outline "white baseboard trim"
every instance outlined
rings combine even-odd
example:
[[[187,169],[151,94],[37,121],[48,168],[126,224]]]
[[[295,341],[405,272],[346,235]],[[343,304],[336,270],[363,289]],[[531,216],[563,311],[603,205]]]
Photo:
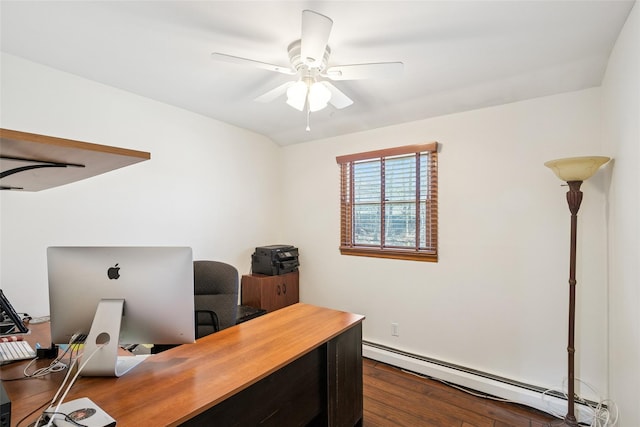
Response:
[[[564,397],[547,394],[543,396],[544,390],[539,387],[522,383],[449,363],[409,353],[374,343],[363,341],[363,356],[367,358],[388,364],[409,371],[504,399],[549,413],[556,414],[566,414],[567,408],[567,402]],[[589,425],[593,418],[593,410],[587,405],[576,402],[575,407],[577,417],[579,422]]]

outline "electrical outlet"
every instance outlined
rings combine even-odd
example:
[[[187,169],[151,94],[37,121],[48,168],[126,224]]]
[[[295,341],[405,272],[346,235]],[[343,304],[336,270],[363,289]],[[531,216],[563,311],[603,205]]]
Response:
[[[391,323],[391,331],[392,336],[396,336],[399,337],[399,324],[397,323]]]

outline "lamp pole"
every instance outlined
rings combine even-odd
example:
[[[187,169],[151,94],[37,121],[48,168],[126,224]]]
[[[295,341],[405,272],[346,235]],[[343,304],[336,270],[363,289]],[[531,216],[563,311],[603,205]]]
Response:
[[[568,344],[567,348],[568,358],[568,401],[567,414],[562,422],[551,424],[555,426],[579,426],[575,414],[575,318],[576,304],[575,300],[576,294],[576,258],[577,236],[577,215],[583,198],[583,194],[580,188],[583,181],[568,181],[569,189],[566,196],[571,215],[570,252],[569,275],[569,313]]]
[[[567,182],[569,189],[566,196],[571,215],[570,257],[569,270],[569,308],[567,357],[568,363],[568,399],[567,413],[564,419],[553,422],[551,426],[568,426],[575,427],[579,425],[575,415],[575,340],[576,296],[576,259],[577,237],[577,215],[584,195],[580,189],[583,182],[597,172],[599,168],[610,160],[608,157],[594,156],[592,157],[578,157],[553,160],[545,163],[561,180]]]

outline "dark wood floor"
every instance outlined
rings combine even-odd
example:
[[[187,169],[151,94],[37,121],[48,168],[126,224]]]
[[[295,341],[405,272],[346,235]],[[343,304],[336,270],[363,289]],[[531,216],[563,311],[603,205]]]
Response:
[[[364,427],[389,427],[394,426],[423,427],[545,427],[554,418],[539,411],[514,404],[495,401],[474,396],[436,381],[414,375],[393,367],[368,359],[364,359],[363,367],[364,397]]]

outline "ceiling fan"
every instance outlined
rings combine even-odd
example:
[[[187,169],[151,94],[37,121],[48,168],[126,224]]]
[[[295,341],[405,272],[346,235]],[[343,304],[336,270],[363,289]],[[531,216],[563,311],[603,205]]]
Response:
[[[331,51],[328,42],[333,23],[329,17],[310,10],[302,10],[301,38],[290,43],[287,49],[290,61],[290,66],[281,66],[217,52],[211,53],[214,60],[250,66],[297,77],[296,79],[283,84],[254,99],[259,102],[270,102],[287,93],[287,104],[298,110],[307,112],[307,130],[309,130],[309,113],[325,108],[329,103],[339,110],[354,104],[352,100],[329,81],[352,80],[375,78],[389,78],[399,76],[403,70],[403,62],[385,62],[328,66]]]

